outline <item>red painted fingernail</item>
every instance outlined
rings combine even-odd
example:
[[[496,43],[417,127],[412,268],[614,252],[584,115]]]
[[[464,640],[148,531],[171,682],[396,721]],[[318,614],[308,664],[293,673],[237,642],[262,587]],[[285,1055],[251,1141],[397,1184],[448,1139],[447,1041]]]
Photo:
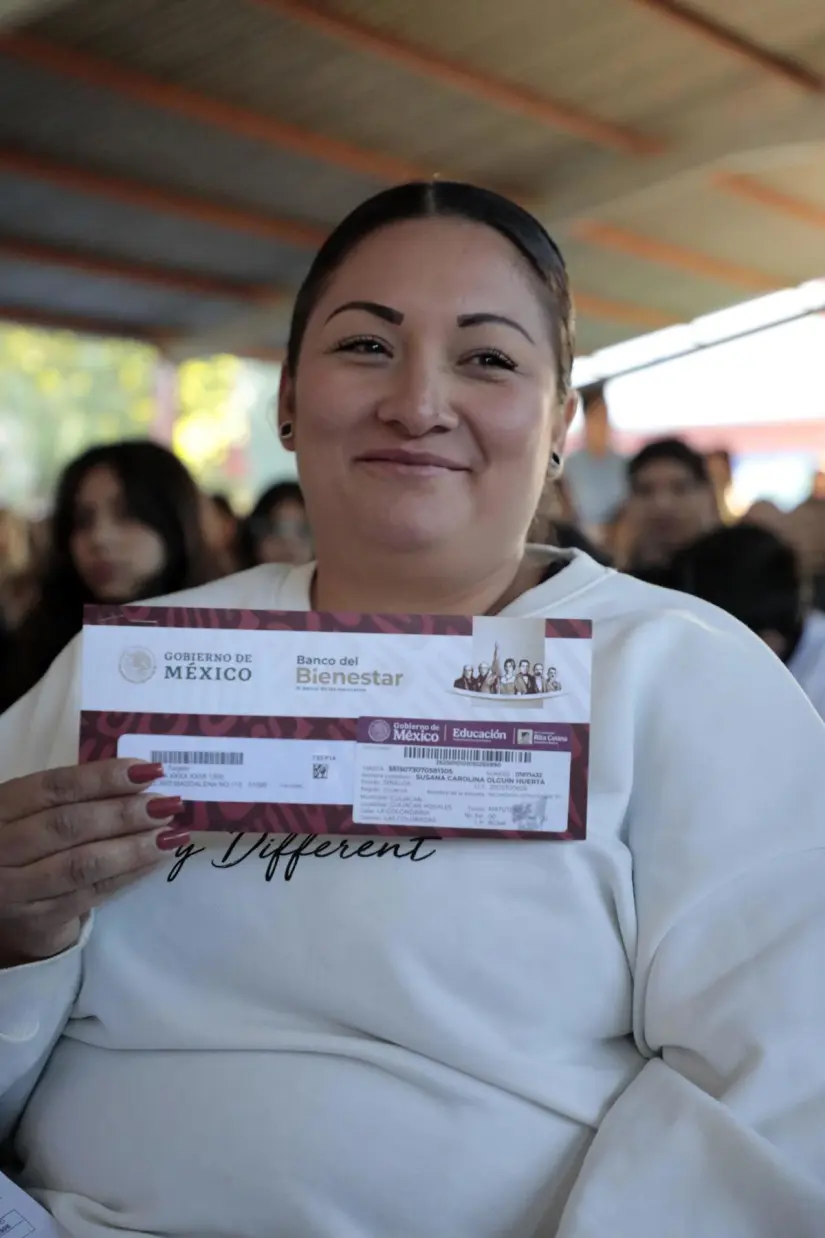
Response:
[[[176,831],[170,830],[168,831],[163,831],[156,837],[156,844],[158,848],[163,851],[170,851],[186,845],[191,841],[191,836],[189,832],[182,830]]]
[[[128,769],[127,774],[128,779],[134,784],[139,785],[144,785],[157,780],[163,776],[163,766],[158,763],[141,763],[133,766]]]
[[[183,802],[179,796],[159,798],[150,799],[146,805],[146,812],[149,817],[155,820],[161,820],[165,818],[173,816],[182,810],[183,806]]]

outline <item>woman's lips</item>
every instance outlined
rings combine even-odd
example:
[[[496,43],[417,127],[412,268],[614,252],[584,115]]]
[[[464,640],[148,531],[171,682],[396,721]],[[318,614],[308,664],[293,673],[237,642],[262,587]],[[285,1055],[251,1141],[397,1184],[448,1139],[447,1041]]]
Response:
[[[117,568],[113,564],[105,563],[99,563],[91,566],[88,571],[88,575],[91,583],[98,587],[106,586],[111,583],[116,579],[118,572]]]
[[[435,455],[431,453],[416,453],[399,450],[388,450],[366,453],[357,459],[359,463],[384,474],[388,473],[400,477],[434,477],[450,473],[467,471],[463,466],[448,458]]]

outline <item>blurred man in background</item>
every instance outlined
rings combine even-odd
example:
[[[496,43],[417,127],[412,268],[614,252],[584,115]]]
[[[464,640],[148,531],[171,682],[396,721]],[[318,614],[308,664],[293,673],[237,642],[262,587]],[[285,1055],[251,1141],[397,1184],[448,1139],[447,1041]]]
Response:
[[[650,442],[632,459],[628,467],[630,494],[627,514],[630,527],[629,569],[633,574],[654,576],[667,571],[676,553],[715,526],[719,520],[717,504],[704,457],[680,439],[670,438]]]
[[[581,395],[584,417],[584,447],[567,458],[565,465],[564,478],[579,521],[589,535],[598,538],[601,530],[624,504],[627,494],[627,469],[625,459],[612,448],[610,427],[603,383],[582,389]]]

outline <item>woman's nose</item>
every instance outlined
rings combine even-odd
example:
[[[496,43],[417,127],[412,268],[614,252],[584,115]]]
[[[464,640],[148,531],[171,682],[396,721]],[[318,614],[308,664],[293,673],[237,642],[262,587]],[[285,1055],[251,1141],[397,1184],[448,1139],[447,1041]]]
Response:
[[[89,533],[90,540],[95,547],[106,547],[112,540],[114,529],[112,522],[104,519],[97,519],[90,524]]]
[[[450,405],[448,376],[442,373],[438,367],[422,361],[400,364],[394,371],[392,385],[381,403],[378,413],[380,419],[386,423],[400,425],[410,436],[417,437],[436,429],[451,429],[457,424],[457,418]]]

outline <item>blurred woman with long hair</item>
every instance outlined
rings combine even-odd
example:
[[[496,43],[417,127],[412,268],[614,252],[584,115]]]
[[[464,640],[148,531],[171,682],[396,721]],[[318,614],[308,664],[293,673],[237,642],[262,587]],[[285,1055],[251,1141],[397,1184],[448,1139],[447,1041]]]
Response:
[[[242,526],[239,537],[241,566],[252,567],[270,563],[301,565],[309,562],[312,557],[312,541],[301,487],[297,481],[285,480],[273,484],[260,497]]]
[[[38,602],[16,633],[0,688],[0,710],[5,709],[37,683],[63,648],[80,631],[84,604],[95,602],[131,602],[174,592],[206,582],[211,576],[200,520],[198,489],[185,467],[168,449],[149,441],[129,441],[92,448],[67,466],[58,484],[51,529],[51,540]]]

